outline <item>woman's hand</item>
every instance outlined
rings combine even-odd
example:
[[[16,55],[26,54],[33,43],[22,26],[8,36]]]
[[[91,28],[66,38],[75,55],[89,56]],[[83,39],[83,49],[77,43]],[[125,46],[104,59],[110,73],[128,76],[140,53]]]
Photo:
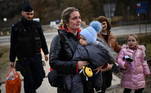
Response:
[[[94,71],[101,72],[107,71],[112,69],[113,65],[114,64],[106,64],[105,66],[101,66],[96,68]]]
[[[104,66],[100,66],[95,69],[93,70],[97,72],[95,73],[102,72],[102,67]]]
[[[107,69],[107,71],[112,69],[113,65],[114,64],[108,64]]]
[[[77,62],[78,66],[78,69],[82,69],[83,66],[88,65],[88,62],[86,61],[79,61]]]

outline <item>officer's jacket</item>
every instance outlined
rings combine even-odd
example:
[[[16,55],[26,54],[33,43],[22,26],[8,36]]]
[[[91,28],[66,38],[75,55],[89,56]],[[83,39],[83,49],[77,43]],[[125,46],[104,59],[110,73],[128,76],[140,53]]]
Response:
[[[24,18],[21,19],[21,20],[12,26],[11,34],[11,38],[10,55],[10,61],[13,62],[14,62],[16,57],[20,58],[18,59],[25,57],[31,57],[36,53],[40,53],[40,51],[41,47],[44,52],[44,54],[48,54],[48,50],[45,38],[43,34],[43,32],[41,26],[38,22],[33,21],[29,21]]]

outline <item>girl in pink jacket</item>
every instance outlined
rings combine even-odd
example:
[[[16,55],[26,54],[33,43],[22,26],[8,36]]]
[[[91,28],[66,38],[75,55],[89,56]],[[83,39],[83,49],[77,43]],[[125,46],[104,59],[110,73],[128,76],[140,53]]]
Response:
[[[130,90],[135,90],[135,93],[142,93],[144,89],[145,85],[145,76],[149,75],[150,73],[149,67],[146,60],[144,60],[145,56],[145,47],[142,45],[138,45],[138,43],[137,36],[133,34],[130,34],[127,39],[127,45],[123,45],[118,57],[117,61],[120,67],[123,68],[123,73],[121,81],[121,85],[124,89],[125,88],[123,93],[129,93],[132,91]]]

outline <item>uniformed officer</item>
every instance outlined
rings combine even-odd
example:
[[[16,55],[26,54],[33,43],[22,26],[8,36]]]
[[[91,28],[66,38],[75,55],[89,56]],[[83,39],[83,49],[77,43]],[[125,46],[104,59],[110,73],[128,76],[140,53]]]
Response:
[[[46,62],[48,59],[48,50],[46,42],[40,23],[38,22],[33,21],[34,14],[34,10],[33,9],[30,5],[31,4],[27,3],[23,5],[21,11],[21,16],[22,14],[21,20],[12,26],[11,34],[10,49],[10,66],[14,67],[15,66],[14,64],[16,60],[16,67],[17,71],[18,69],[24,77],[24,87],[25,93],[36,93],[36,89],[39,88],[45,76],[45,73],[42,64],[41,49],[44,53]],[[16,57],[17,58],[17,62],[16,59]]]

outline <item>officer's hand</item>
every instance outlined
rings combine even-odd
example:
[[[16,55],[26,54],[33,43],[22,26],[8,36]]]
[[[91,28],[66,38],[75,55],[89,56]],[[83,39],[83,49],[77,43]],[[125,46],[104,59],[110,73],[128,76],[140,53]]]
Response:
[[[45,61],[48,61],[48,55],[45,55]]]
[[[10,67],[15,67],[15,62],[10,62]]]

